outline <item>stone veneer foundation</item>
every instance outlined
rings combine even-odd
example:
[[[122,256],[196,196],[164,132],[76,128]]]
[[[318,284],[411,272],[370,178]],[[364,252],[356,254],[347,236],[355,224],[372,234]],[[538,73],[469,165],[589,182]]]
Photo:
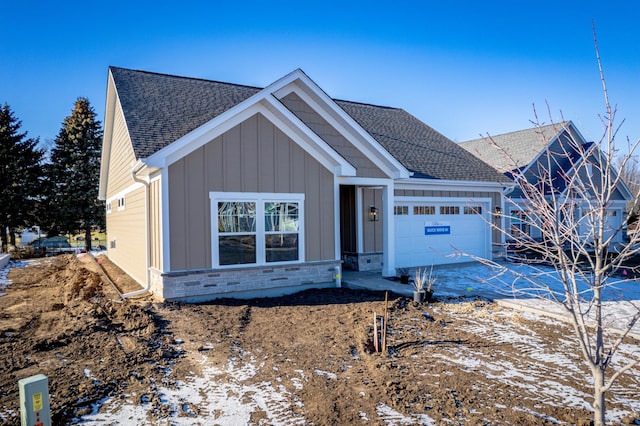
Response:
[[[221,298],[242,298],[275,297],[313,288],[325,288],[337,286],[336,273],[341,276],[341,261],[322,261],[296,264],[278,265],[186,271],[179,271],[164,273],[152,268],[150,276],[151,283],[150,289],[156,296],[169,301],[199,302]]]

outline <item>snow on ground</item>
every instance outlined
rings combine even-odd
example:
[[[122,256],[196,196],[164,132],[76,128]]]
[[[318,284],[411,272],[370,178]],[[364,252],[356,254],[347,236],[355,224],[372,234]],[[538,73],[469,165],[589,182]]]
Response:
[[[217,424],[248,424],[252,413],[258,409],[266,413],[269,424],[279,425],[304,424],[306,420],[290,408],[291,393],[280,383],[262,382],[255,384],[246,383],[262,366],[248,354],[242,359],[231,359],[224,369],[209,365],[206,357],[202,356],[202,375],[188,377],[176,387],[157,387],[161,396],[159,401],[150,401],[146,395],[126,395],[122,398],[110,398],[97,402],[93,413],[76,419],[77,424],[91,423],[100,425],[125,424],[143,424],[149,421],[153,413],[159,406],[171,413],[171,425],[196,425],[215,419]],[[526,298],[540,308],[541,300],[530,298],[532,292],[529,281],[525,277],[535,277],[554,289],[559,289],[553,270],[532,268],[528,266],[509,265],[516,273],[508,272],[495,279],[494,272],[482,265],[438,267],[436,289],[439,297],[478,296],[494,299],[510,297],[526,304]],[[562,405],[588,409],[590,397],[549,377],[543,377],[515,360],[511,363],[497,363],[481,354],[468,349],[464,352],[454,353],[445,357],[434,354],[434,359],[472,370],[480,365],[494,380],[516,386],[536,387],[541,399],[547,401],[561,401]],[[469,331],[480,334],[491,333],[495,335],[496,341],[536,348],[528,354],[530,358],[560,366],[579,380],[589,380],[579,374],[579,369],[560,355],[571,348],[547,350],[540,338],[527,329],[515,329],[499,322],[469,321]],[[636,281],[619,282],[605,293],[605,299],[623,319],[630,305],[618,301],[622,292],[626,300],[640,301],[640,283]],[[384,424],[436,424],[427,415],[407,416],[379,403],[376,415]],[[614,370],[638,352],[637,346],[622,345],[615,360]],[[614,388],[611,395],[636,411],[640,411],[640,402],[624,391],[619,392]],[[0,294],[11,283],[7,278],[9,266],[0,270]],[[555,324],[555,320],[532,313],[524,312],[519,314],[526,318]],[[293,382],[298,391],[304,386],[305,373],[300,371],[301,378]],[[519,288],[528,290],[514,294],[511,285],[514,281]],[[617,419],[622,415],[611,410],[608,414],[609,419]],[[330,377],[330,373],[317,369],[313,374]],[[361,418],[368,421],[373,413],[361,413]],[[22,267],[26,262],[12,263],[10,267]],[[543,418],[544,413],[533,413]]]
[[[187,378],[186,382],[179,382],[177,388],[159,387],[160,401],[150,401],[143,396],[128,395],[126,400],[114,399],[106,399],[94,405],[94,412],[76,420],[75,424],[89,423],[99,425],[130,424],[146,424],[153,418],[152,413],[161,406],[162,411],[170,413],[171,425],[189,425],[219,424],[238,425],[250,423],[252,413],[258,409],[265,413],[271,425],[304,425],[306,420],[292,411],[289,402],[291,395],[282,385],[274,385],[270,382],[262,382],[255,384],[243,383],[254,377],[260,367],[252,356],[249,360],[231,359],[223,370],[207,364],[207,357],[202,356],[203,371],[201,376],[192,376]]]

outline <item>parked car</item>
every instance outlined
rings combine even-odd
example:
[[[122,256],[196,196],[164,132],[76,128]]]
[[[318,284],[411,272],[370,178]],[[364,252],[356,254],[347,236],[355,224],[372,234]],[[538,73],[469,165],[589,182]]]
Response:
[[[66,237],[56,236],[58,237],[39,238],[31,242],[28,247],[32,247],[33,253],[42,255],[49,254],[56,254],[74,252],[76,249],[72,247]]]

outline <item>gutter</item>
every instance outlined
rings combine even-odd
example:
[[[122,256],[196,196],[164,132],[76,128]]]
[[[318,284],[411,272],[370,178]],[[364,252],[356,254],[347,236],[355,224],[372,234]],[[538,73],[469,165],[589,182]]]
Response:
[[[149,213],[149,187],[150,183],[146,180],[138,177],[137,174],[148,165],[139,160],[131,168],[131,176],[134,181],[143,184],[145,189],[145,220],[146,260],[145,258],[146,266],[145,270],[146,272],[146,285],[143,289],[127,293],[121,294],[122,299],[130,297],[144,294],[150,291],[150,270],[151,256],[150,243],[151,245],[150,236],[151,234],[149,228],[150,226]]]

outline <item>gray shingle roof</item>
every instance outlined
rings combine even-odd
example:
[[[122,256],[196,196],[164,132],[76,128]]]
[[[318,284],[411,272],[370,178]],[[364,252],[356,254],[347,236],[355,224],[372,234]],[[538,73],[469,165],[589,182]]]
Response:
[[[414,177],[447,180],[504,182],[509,181],[494,169],[441,134],[412,115],[401,109],[336,100],[337,104],[342,108],[362,127],[405,167],[414,173]]]
[[[259,88],[221,82],[110,67],[137,159],[146,158],[193,130],[257,93]],[[401,109],[336,100],[337,104],[406,168],[414,173],[414,177],[448,180],[507,182],[507,178],[485,163],[418,119]]]
[[[522,130],[499,135],[462,142],[459,145],[495,168],[502,173],[506,173],[527,166],[542,152],[549,142],[565,129],[569,122],[558,123]]]
[[[110,67],[132,142],[133,148],[137,158],[146,158],[258,92],[259,88],[199,79],[174,76],[149,72]]]

